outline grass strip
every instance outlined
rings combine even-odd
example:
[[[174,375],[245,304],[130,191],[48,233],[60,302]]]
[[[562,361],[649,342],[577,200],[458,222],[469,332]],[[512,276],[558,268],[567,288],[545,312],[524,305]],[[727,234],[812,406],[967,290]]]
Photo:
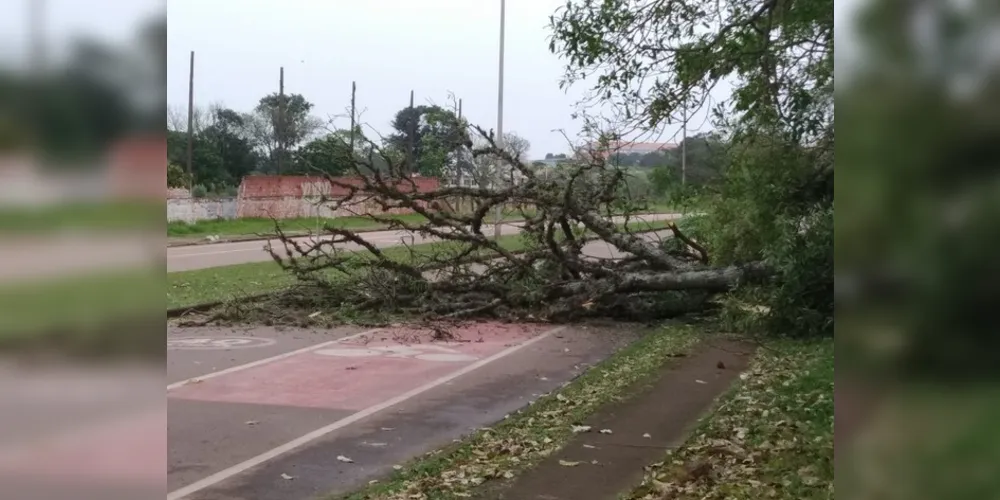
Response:
[[[225,219],[203,220],[190,223],[183,221],[172,221],[167,224],[167,237],[194,237],[210,235],[217,235],[221,237],[267,235],[275,235],[275,221],[269,218],[240,218],[238,219]],[[357,231],[368,231],[385,229],[389,226],[364,216],[345,216],[333,218],[303,217],[277,220],[277,225],[286,233],[306,233],[313,232],[326,226]],[[385,217],[412,224],[421,224],[426,222],[426,218],[419,214],[399,214]],[[524,220],[521,212],[504,213],[504,221]],[[493,222],[489,217],[486,223]]]
[[[0,348],[10,348],[32,344],[47,343],[57,347],[62,343],[106,344],[119,337],[127,343],[143,335],[134,328],[109,327],[113,325],[137,322],[147,324],[147,319],[155,320],[156,326],[154,330],[157,339],[162,339],[162,304],[163,274],[154,270],[129,270],[112,273],[108,272],[47,282],[24,283],[0,288]],[[158,340],[161,352],[163,340]]]
[[[218,301],[225,301],[282,290],[296,283],[296,278],[290,273],[284,271],[273,261],[259,262],[168,273],[167,278],[167,308],[171,309]],[[431,242],[412,246],[408,249],[402,246],[382,248],[383,253],[388,257],[408,262],[412,255],[410,248],[420,253],[417,258],[429,258],[442,252],[454,252],[462,244],[455,242]],[[500,236],[500,245],[507,250],[516,252],[525,248],[526,243],[520,234]],[[666,227],[669,221],[637,221],[629,224],[629,229],[636,230],[660,229]],[[354,253],[362,258],[368,258],[369,254],[365,250]]]
[[[223,219],[201,220],[193,222],[171,221],[167,223],[167,236],[176,238],[195,237],[203,237],[209,235],[217,235],[223,238],[244,236],[275,235],[275,221],[269,218],[240,218],[238,219]],[[333,218],[301,217],[277,220],[277,225],[286,233],[310,233],[326,225],[338,228],[359,231],[365,231],[385,229],[387,226],[364,216],[345,216]],[[412,224],[420,224],[427,221],[421,214],[401,214],[388,217]],[[524,214],[520,211],[507,211],[502,218],[507,222],[523,220]],[[663,205],[650,206],[650,213],[666,213],[672,211],[671,207]],[[492,214],[483,222],[492,223]],[[534,212],[529,210],[526,214],[530,215]]]
[[[228,236],[242,236],[263,234],[270,235],[275,234],[275,221],[269,218],[242,218],[238,219],[226,219],[204,220],[189,223],[182,221],[172,221],[167,224],[167,237],[187,237],[211,235]],[[385,225],[374,221],[369,218],[360,216],[347,216],[334,218],[303,217],[277,220],[278,225],[283,232],[290,233],[316,231],[317,227],[321,228],[327,225],[343,229],[359,230],[382,229]],[[423,216],[417,214],[396,215],[391,218],[410,223],[420,223],[424,221]]]
[[[67,230],[102,230],[145,229],[154,228],[162,224],[166,204],[154,202],[103,201],[97,202],[64,203],[34,207],[7,207],[0,209],[0,234],[20,234]]]
[[[628,500],[729,498],[806,499],[834,499],[834,432],[834,344],[832,339],[819,341],[782,340],[769,343],[760,349],[750,368],[742,374],[740,380],[718,403],[712,412],[701,420],[689,439],[679,448],[668,453],[664,461],[653,465],[640,486],[623,497]]]
[[[665,363],[680,354],[686,353],[703,337],[701,328],[688,325],[669,325],[643,337],[592,368],[557,393],[544,396],[491,428],[480,429],[457,444],[422,456],[403,466],[390,477],[346,496],[330,497],[351,500],[455,499],[469,497],[477,487],[496,480],[510,480],[567,444],[574,435],[572,425],[585,420],[604,405],[622,400],[636,389],[654,380]]]

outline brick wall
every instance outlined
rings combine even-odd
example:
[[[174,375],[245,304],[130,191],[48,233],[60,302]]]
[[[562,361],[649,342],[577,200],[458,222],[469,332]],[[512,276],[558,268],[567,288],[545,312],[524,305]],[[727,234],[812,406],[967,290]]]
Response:
[[[320,204],[321,196],[333,197],[344,196],[349,192],[346,188],[332,184],[327,178],[308,176],[247,176],[241,183],[237,198],[193,198],[185,188],[168,189],[167,217],[169,221],[183,220],[189,222],[200,220],[246,218],[271,218],[322,217],[329,218],[365,214],[381,214],[385,213],[376,201],[359,196],[361,200],[352,204],[343,206],[334,212],[329,202]],[[428,192],[439,188],[438,178],[414,178],[417,192]],[[345,178],[336,179],[345,184],[359,186],[363,184],[361,178]],[[411,209],[391,209],[388,213],[401,214],[410,213]],[[401,183],[399,189],[407,191],[413,188],[408,183]]]
[[[324,177],[312,176],[248,176],[243,179],[239,189],[237,217],[269,217],[280,218],[313,217],[338,217],[359,214],[379,214],[384,213],[376,201],[368,200],[340,207],[337,211],[332,210],[329,203],[319,203],[323,196],[330,198],[347,195],[349,191],[345,187],[334,184]],[[413,179],[417,192],[428,192],[438,189],[440,185],[438,178],[422,177]],[[362,179],[355,177],[335,178],[340,183],[355,186],[363,185]],[[409,191],[413,187],[407,182],[398,184],[402,191]],[[391,209],[390,213],[409,213],[410,209]]]
[[[166,137],[161,135],[129,136],[114,144],[108,152],[109,172],[112,193],[116,196],[126,198],[162,199],[162,190],[166,184],[167,158]]]

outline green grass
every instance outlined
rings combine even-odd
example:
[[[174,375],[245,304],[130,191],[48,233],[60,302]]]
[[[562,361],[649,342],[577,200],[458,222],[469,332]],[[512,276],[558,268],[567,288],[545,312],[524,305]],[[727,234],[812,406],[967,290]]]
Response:
[[[167,236],[172,237],[180,237],[214,235],[225,236],[243,236],[275,233],[275,222],[268,218],[243,218],[239,219],[225,219],[198,221],[193,223],[178,221],[169,222],[167,226]],[[339,228],[356,230],[379,229],[385,226],[366,217],[359,216],[326,218],[305,217],[279,220],[278,224],[284,232],[301,232],[316,231],[318,223],[320,228],[327,224]],[[425,220],[422,216],[416,214],[395,215],[394,219],[410,223],[419,223]]]
[[[124,344],[147,343],[151,329],[159,351],[162,352],[162,292],[164,280],[162,271],[148,270],[132,270],[97,274],[56,281],[27,283],[0,288],[0,348],[6,349],[35,344],[47,344],[58,349],[68,344],[87,344],[100,350],[115,350],[115,343]]]
[[[574,435],[571,425],[585,420],[604,405],[618,401],[656,377],[664,364],[677,355],[688,352],[700,339],[702,332],[698,327],[677,325],[663,328],[642,338],[591,369],[555,394],[545,396],[491,428],[479,430],[456,445],[415,459],[388,478],[344,497],[349,500],[380,500],[418,498],[448,499],[467,498],[480,485],[489,481],[508,480],[531,467],[569,442]]]
[[[875,401],[877,410],[859,426],[852,440],[838,451],[837,482],[843,498],[876,498],[888,500],[926,500],[936,499],[969,500],[1000,497],[1000,475],[995,473],[996,464],[1000,462],[1000,391],[993,379],[955,378],[929,380],[879,380],[883,394]]]
[[[250,236],[260,234],[275,234],[275,221],[269,218],[242,218],[240,219],[220,219],[199,221],[192,223],[181,221],[172,221],[167,224],[167,237],[190,237],[210,235],[229,236]],[[346,216],[333,218],[304,217],[278,220],[279,227],[286,232],[314,232],[325,225],[358,231],[383,229],[387,226],[364,216]],[[418,214],[402,214],[389,217],[393,219],[412,224],[424,223],[427,219]],[[523,220],[521,212],[509,212],[504,214],[504,221]],[[492,221],[492,213],[487,221]]]
[[[833,435],[834,431],[834,342],[829,339],[820,341],[799,341],[785,340],[766,343],[759,351],[749,370],[742,375],[740,381],[699,424],[691,436],[679,449],[668,453],[663,462],[654,465],[640,486],[622,497],[630,500],[671,498],[717,498],[834,499]]]
[[[0,209],[0,234],[18,234],[76,229],[96,230],[119,229],[141,229],[156,228],[163,224],[165,209],[165,203],[147,202],[101,201],[102,202],[70,203],[37,207],[9,207]]]
[[[167,224],[167,237],[200,237],[210,235],[218,235],[222,237],[249,236],[275,233],[275,221],[269,218],[242,218],[240,219],[224,219],[206,220],[189,223],[182,221],[172,221]],[[358,231],[382,229],[386,226],[363,216],[345,216],[347,217],[328,218],[304,217],[278,220],[279,227],[286,232],[315,232],[317,228],[327,224],[340,228]],[[423,223],[426,219],[418,214],[393,215],[392,218],[409,223]],[[650,205],[650,213],[668,213],[673,211],[670,206],[663,204]],[[512,211],[504,214],[504,221],[515,221],[524,219],[520,211]],[[486,219],[487,223],[492,221],[492,213]]]
[[[168,273],[167,308],[175,308],[216,301],[224,301],[253,295],[279,291],[295,283],[295,277],[283,270],[274,261],[268,261],[196,270]],[[422,257],[430,257],[440,252],[452,251],[460,247],[456,243],[434,242],[410,246]],[[519,251],[525,246],[520,235],[503,235],[500,241],[502,247],[511,251]],[[401,246],[382,248],[383,254],[390,258],[405,261],[412,255],[411,250]],[[368,258],[367,252],[355,252],[361,258]],[[331,272],[330,277],[335,278],[344,274]]]
[[[225,301],[253,295],[279,291],[295,283],[296,279],[289,273],[284,271],[273,261],[259,262],[168,273],[167,278],[167,308],[170,309],[217,301]],[[500,245],[510,251],[518,251],[524,248],[524,242],[519,234],[501,236]],[[454,244],[444,247],[445,243],[427,243],[410,247],[430,256],[437,251],[457,248]],[[667,221],[651,221],[649,222],[633,222],[628,225],[633,230],[659,229],[666,226]],[[389,247],[381,250],[391,258],[406,259],[412,254],[404,247]],[[366,251],[359,254],[366,255]]]

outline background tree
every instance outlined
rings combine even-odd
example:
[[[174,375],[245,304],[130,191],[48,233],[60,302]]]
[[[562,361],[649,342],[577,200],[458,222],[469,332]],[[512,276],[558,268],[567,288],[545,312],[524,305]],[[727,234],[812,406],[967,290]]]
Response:
[[[350,141],[350,131],[336,131],[310,141],[296,151],[295,158],[294,173],[306,175],[314,175],[321,173],[336,176],[342,175],[351,168],[356,159],[357,153],[351,150]]]
[[[391,124],[395,132],[387,138],[387,145],[406,153],[408,158],[412,154],[414,165],[404,165],[408,173],[419,173],[426,176],[439,176],[447,169],[453,166],[458,159],[458,150],[470,143],[469,135],[464,121],[458,118],[454,112],[435,105],[423,105],[410,108],[406,107],[397,112]]]
[[[671,168],[666,165],[662,165],[651,170],[648,176],[651,194],[661,200],[667,198],[671,192],[680,185],[680,177],[678,174],[678,169]]]
[[[310,114],[313,104],[305,99],[301,94],[285,94],[282,106],[282,96],[277,93],[272,93],[261,98],[252,113],[244,116],[249,138],[254,142],[259,151],[263,152],[268,160],[263,170],[269,173],[280,173],[279,164],[292,169],[292,160],[296,148],[319,130],[322,126],[322,122]]]
[[[503,183],[508,182],[515,176],[518,180],[522,177],[516,169],[494,155],[461,154],[448,174],[454,177],[456,182],[463,180],[470,185],[484,187],[492,186],[499,182]],[[530,145],[529,141],[513,132],[504,133],[503,149],[513,158],[526,163]],[[490,147],[489,139],[477,135],[472,137],[472,151],[481,150]]]
[[[176,163],[171,162],[168,164],[167,175],[167,186],[170,188],[187,188],[189,185],[189,178],[184,168],[180,165]]]
[[[667,10],[656,0],[606,0],[602,2],[570,1],[553,16],[551,50],[567,59],[566,85],[585,80],[593,83],[592,95],[619,109],[637,127],[654,128],[666,122],[679,122],[685,114],[701,107],[724,78],[733,86],[732,94],[715,123],[729,138],[729,167],[710,214],[693,223],[719,263],[767,260],[780,271],[770,287],[745,287],[742,298],[767,306],[765,314],[739,314],[747,326],[760,326],[769,331],[791,334],[833,334],[833,195],[833,53],[834,19],[833,0],[718,2],[703,0],[683,0]],[[657,86],[643,85],[655,79]]]
[[[530,141],[514,132],[512,131],[503,133],[503,145],[504,149],[510,152],[514,157],[519,159],[522,161],[528,161],[528,155],[531,146]]]
[[[193,116],[199,119],[193,121],[195,131],[193,140],[192,167],[195,183],[201,185],[210,193],[218,193],[238,186],[243,177],[256,170],[262,159],[254,150],[253,144],[247,139],[244,115],[220,105],[214,105],[207,110],[197,108]],[[186,124],[184,129],[167,130],[168,161],[187,167],[187,141]],[[169,126],[173,126],[178,120],[170,120]]]

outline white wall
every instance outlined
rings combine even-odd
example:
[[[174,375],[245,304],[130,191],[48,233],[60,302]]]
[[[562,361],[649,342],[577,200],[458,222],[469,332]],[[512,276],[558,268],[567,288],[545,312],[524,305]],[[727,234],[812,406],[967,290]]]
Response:
[[[226,198],[172,198],[167,200],[167,221],[176,221],[194,222],[199,220],[230,219],[236,218],[238,202],[234,196]]]

